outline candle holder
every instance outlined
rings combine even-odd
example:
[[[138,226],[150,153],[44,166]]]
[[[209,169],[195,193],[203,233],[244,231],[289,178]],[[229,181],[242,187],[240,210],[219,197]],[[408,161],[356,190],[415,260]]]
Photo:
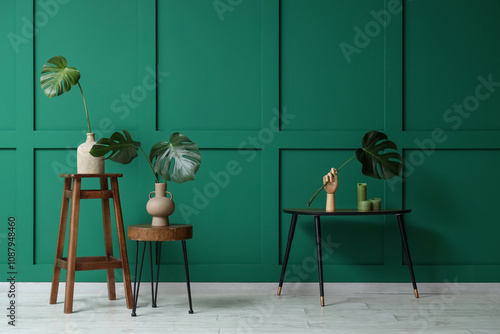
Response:
[[[372,211],[372,202],[368,200],[363,200],[365,201],[360,201],[358,205],[358,211]]]
[[[367,200],[367,184],[365,183],[357,183],[357,194],[358,210],[360,210],[360,203]]]
[[[372,210],[375,211],[380,211],[381,209],[381,199],[379,198],[374,198],[370,199],[370,201],[372,204]]]

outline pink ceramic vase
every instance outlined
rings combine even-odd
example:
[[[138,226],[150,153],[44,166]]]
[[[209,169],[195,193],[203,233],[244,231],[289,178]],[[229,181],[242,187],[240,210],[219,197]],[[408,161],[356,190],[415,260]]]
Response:
[[[152,226],[160,227],[161,226],[169,226],[169,216],[173,213],[175,209],[175,205],[173,201],[173,196],[170,192],[166,191],[166,183],[155,183],[155,190],[149,194],[149,200],[146,207],[149,214],[153,217],[152,222]],[[166,197],[166,193],[170,194],[170,198]],[[151,197],[154,192],[155,197]]]

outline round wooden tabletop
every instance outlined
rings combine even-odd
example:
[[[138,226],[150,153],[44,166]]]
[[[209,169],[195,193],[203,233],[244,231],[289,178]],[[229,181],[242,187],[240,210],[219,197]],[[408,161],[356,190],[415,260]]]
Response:
[[[138,224],[128,226],[128,237],[130,240],[143,241],[171,241],[191,239],[192,237],[192,225],[186,224],[172,224],[168,226],[155,227],[150,224]]]

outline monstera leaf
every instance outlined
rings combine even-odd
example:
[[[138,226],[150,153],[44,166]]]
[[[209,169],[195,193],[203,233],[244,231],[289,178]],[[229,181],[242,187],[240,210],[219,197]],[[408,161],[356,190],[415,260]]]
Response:
[[[358,148],[356,151],[356,157],[362,164],[362,172],[364,175],[378,179],[388,179],[400,175],[402,167],[402,158],[400,154],[396,152],[397,148],[396,144],[388,139],[386,134],[376,131],[371,131],[366,133],[362,140],[362,148]],[[393,151],[385,152],[385,150],[395,150]]]
[[[123,164],[127,164],[131,162],[134,158],[138,156],[137,151],[140,148],[141,144],[140,142],[133,141],[130,134],[126,130],[122,130],[125,136],[118,132],[113,133],[110,138],[102,138],[94,145],[90,151],[90,154],[96,157],[100,157],[110,153],[105,159],[109,159],[115,162]]]
[[[201,155],[198,146],[186,136],[177,132],[170,136],[170,142],[159,142],[152,147],[149,155],[149,159],[153,164],[155,172],[161,175],[165,180],[169,181],[171,180],[177,183],[182,183],[193,179],[201,163]],[[173,164],[172,172],[170,172],[171,164]]]
[[[197,145],[184,135],[176,132],[170,136],[170,143],[165,141],[157,143],[152,147],[149,158],[141,147],[141,143],[134,141],[126,130],[122,130],[124,135],[118,132],[113,133],[110,138],[102,138],[93,146],[90,152],[93,156],[99,157],[109,154],[106,158],[118,163],[127,164],[131,162],[134,158],[138,156],[137,151],[141,151],[151,170],[157,183],[159,182],[158,174],[162,175],[165,181],[172,181],[180,183],[192,180],[200,165],[201,161],[201,155]],[[170,166],[173,165],[172,173],[170,174]]]
[[[41,86],[44,92],[49,98],[61,95],[69,91],[73,86],[77,84],[80,78],[80,72],[75,68],[71,67],[67,67],[67,60],[62,56],[55,56],[47,61],[47,64],[44,65],[42,69],[42,75],[40,78]]]
[[[362,140],[362,148],[357,149],[354,156],[349,159],[342,165],[337,170],[338,173],[345,165],[356,157],[362,163],[362,174],[378,179],[388,179],[400,175],[402,167],[402,158],[400,154],[396,152],[397,148],[396,144],[388,139],[388,137],[383,133],[374,130],[366,133]],[[323,189],[325,185],[322,185],[311,198],[307,204],[309,206]]]
[[[80,72],[75,68],[71,67],[67,67],[67,60],[62,56],[55,56],[47,61],[42,68],[41,78],[40,76],[41,87],[46,95],[50,98],[61,95],[69,91],[74,85],[78,84],[81,92],[85,110],[87,122],[88,133],[92,133],[90,123],[89,115],[85,98],[82,88],[79,82],[80,76]]]

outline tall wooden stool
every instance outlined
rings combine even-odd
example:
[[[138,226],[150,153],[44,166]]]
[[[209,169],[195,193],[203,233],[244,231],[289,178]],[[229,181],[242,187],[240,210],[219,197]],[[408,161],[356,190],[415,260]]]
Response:
[[[50,304],[56,304],[60,278],[61,268],[67,270],[64,313],[72,313],[75,276],[75,271],[90,270],[107,270],[108,300],[116,300],[114,269],[122,268],[125,293],[127,308],[131,309],[133,301],[123,222],[117,178],[123,174],[60,174],[64,179],[64,188],[55,260],[50,299]],[[76,257],[78,227],[80,199],[101,199],[104,231],[105,256]],[[113,203],[119,244],[120,258],[113,257],[113,249],[111,229],[110,207],[109,198],[113,198]],[[81,190],[81,181],[86,178],[100,178],[100,190]],[[68,257],[63,257],[69,202],[71,198],[71,210],[68,249]],[[111,191],[108,186],[108,177],[111,181]]]
[[[153,308],[157,308],[157,300],[159,275],[161,251],[161,241],[173,241],[182,240],[182,245],[186,277],[189,308],[189,314],[193,313],[192,305],[188,264],[186,244],[185,239],[192,239],[192,225],[186,224],[173,224],[168,226],[154,227],[150,224],[137,224],[128,227],[128,238],[132,240],[136,240],[137,245],[136,250],[136,263],[134,283],[133,304],[133,310],[131,315],[135,317],[143,265],[147,242],[149,242],[149,247],[151,267],[151,281],[152,303]],[[154,287],[152,249],[152,242],[156,240],[156,261],[157,265],[156,282],[156,290]],[[143,241],[144,243],[138,281],[137,274],[139,246],[139,241]]]

